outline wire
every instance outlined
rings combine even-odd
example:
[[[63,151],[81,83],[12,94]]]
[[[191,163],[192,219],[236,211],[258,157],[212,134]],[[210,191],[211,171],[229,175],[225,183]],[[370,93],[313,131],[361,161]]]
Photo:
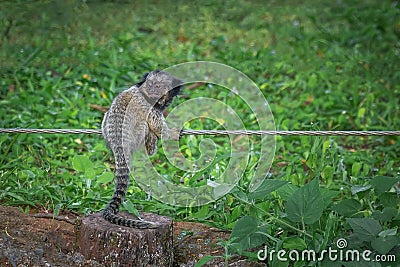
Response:
[[[240,135],[269,135],[292,136],[391,136],[400,135],[400,131],[290,131],[278,130],[274,131],[258,130],[183,130],[182,133],[184,135],[191,135],[189,134],[198,135],[227,135],[231,134]]]
[[[203,130],[195,130],[185,129],[181,131],[181,135],[231,135],[229,134],[238,135],[268,135],[291,136],[400,136],[400,131],[295,131],[273,130]],[[102,134],[102,130],[90,129],[41,129],[19,128],[0,128],[0,133],[23,133],[60,134]]]
[[[101,130],[91,129],[40,129],[20,128],[0,128],[0,133],[27,133],[31,134],[35,133],[50,134],[102,134]]]

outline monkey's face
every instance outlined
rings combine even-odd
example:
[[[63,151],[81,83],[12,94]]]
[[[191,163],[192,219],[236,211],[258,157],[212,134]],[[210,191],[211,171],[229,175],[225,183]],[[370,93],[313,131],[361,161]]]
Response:
[[[156,70],[147,74],[144,78],[145,78],[144,82],[140,85],[139,89],[148,102],[156,107],[156,108],[163,109],[169,105],[172,101],[175,96],[179,94],[181,88],[178,86],[181,82],[176,78],[172,76],[165,72]]]

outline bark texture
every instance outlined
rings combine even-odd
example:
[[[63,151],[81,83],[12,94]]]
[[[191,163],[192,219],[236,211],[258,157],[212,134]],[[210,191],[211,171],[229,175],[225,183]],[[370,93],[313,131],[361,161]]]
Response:
[[[145,220],[154,222],[160,225],[157,229],[137,229],[115,225],[110,223],[103,218],[101,213],[97,213],[86,217],[82,220],[77,233],[77,242],[80,253],[88,259],[92,259],[107,266],[172,266],[173,260],[173,224],[171,219],[167,217],[148,213],[141,213],[141,217]],[[131,215],[123,212],[119,214],[127,218],[135,218]]]

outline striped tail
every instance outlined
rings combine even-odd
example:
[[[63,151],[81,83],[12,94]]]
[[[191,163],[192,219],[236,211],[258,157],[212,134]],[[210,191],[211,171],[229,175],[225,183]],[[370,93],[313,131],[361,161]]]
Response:
[[[115,214],[113,208],[111,208],[111,202],[108,207],[103,210],[103,217],[108,221],[114,224],[116,224],[121,226],[132,227],[130,228],[145,229],[158,228],[158,225],[152,222],[140,220],[129,219],[119,216]]]
[[[152,222],[140,220],[128,219],[117,215],[120,206],[126,195],[127,190],[129,185],[129,169],[126,165],[125,167],[116,167],[116,184],[114,194],[106,208],[103,211],[103,217],[108,221],[114,224],[125,226],[133,228],[145,229],[150,228],[157,228],[158,225]]]

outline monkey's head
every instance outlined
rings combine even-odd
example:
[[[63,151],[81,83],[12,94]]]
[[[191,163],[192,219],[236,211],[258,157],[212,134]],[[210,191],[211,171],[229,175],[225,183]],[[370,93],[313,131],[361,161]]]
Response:
[[[182,82],[178,79],[174,77],[163,71],[156,70],[151,72],[144,75],[143,80],[136,85],[139,89],[139,90],[149,103],[153,105],[157,108],[162,110],[168,106],[172,102],[173,98],[179,94],[181,90],[181,86]]]

